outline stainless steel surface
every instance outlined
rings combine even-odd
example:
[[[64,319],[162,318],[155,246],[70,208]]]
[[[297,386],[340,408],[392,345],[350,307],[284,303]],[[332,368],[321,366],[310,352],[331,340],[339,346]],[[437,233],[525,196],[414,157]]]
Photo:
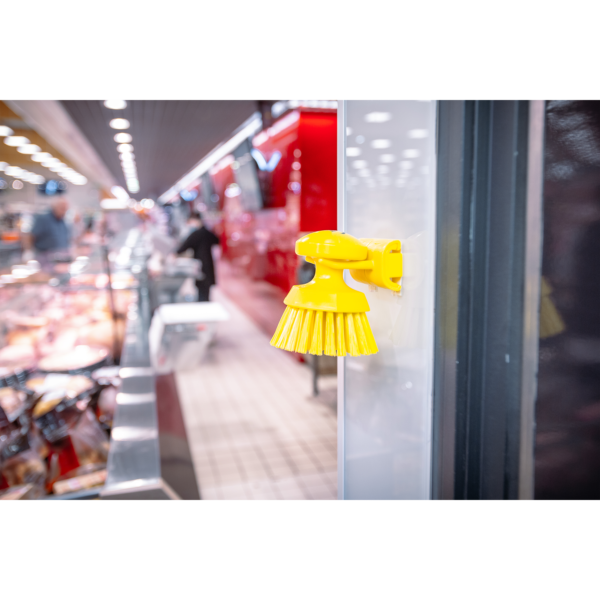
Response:
[[[337,226],[339,231],[345,231],[345,189],[346,167],[346,101],[338,101],[337,124],[338,129],[337,136]],[[338,499],[344,499],[344,458],[345,454],[344,443],[344,399],[345,361],[344,357],[338,357],[337,380],[338,384],[337,399],[337,413],[338,481]]]
[[[161,478],[160,463],[160,454],[158,440],[158,426],[156,409],[155,378],[153,373],[148,374],[148,364],[144,365],[143,346],[140,341],[144,335],[143,326],[144,319],[140,318],[134,320],[129,319],[123,351],[123,361],[126,365],[132,358],[144,371],[144,375],[121,369],[121,373],[126,375],[122,381],[122,392],[117,395],[117,407],[113,425],[108,463],[108,473],[104,491],[100,497],[113,496],[121,490],[130,490],[129,481],[157,480]],[[146,351],[145,362],[150,362]]]
[[[346,106],[346,126],[350,128],[344,160],[346,164],[344,215],[346,232],[359,238],[372,237],[401,240],[404,266],[401,295],[348,280],[348,285],[365,293],[371,308],[367,315],[379,349],[378,353],[370,356],[346,357],[343,400],[344,497],[355,499],[430,499],[431,492],[432,407],[433,369],[436,218],[436,103],[427,101],[347,101]]]
[[[127,481],[116,484],[109,489],[105,489],[101,495],[101,499],[108,500],[121,500],[125,499],[138,500],[172,500],[181,499],[162,478],[152,478],[150,479],[140,479]]]
[[[525,246],[525,283],[521,391],[521,426],[519,484],[519,499],[534,499],[534,451],[535,429],[535,404],[537,392],[539,338],[539,320],[542,253],[543,219],[543,182],[545,101],[530,101],[527,191],[526,235]]]
[[[111,435],[111,442],[107,466],[108,476],[100,499],[199,499],[198,490],[178,400],[176,386],[155,375],[150,363],[148,336],[150,316],[149,298],[147,291],[147,273],[144,267],[145,257],[139,254],[136,259],[141,266],[138,310],[129,312],[119,375],[122,381]]]
[[[46,496],[41,499],[46,500],[86,500],[98,498],[104,488],[100,487],[98,488],[93,488],[85,490],[80,490],[71,493],[58,495],[52,495]]]

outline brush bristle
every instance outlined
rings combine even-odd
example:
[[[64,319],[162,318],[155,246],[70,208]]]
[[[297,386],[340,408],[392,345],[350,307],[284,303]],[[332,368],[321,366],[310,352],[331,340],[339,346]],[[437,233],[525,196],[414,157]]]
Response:
[[[309,353],[315,355],[344,356],[349,355],[354,356],[374,354],[378,349],[367,318],[366,313],[338,313],[291,308],[287,307],[270,344],[278,348],[303,354]]]

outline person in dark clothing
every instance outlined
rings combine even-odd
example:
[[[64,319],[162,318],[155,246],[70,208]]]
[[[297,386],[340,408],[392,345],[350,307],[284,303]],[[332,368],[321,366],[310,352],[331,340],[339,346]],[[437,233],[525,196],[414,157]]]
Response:
[[[216,283],[214,266],[212,254],[212,246],[220,244],[219,238],[212,232],[203,225],[200,215],[194,214],[192,219],[197,222],[197,228],[192,231],[178,249],[176,254],[181,254],[189,249],[193,249],[194,258],[201,261],[204,278],[200,280],[196,280],[196,285],[199,295],[198,301],[201,302],[209,301],[209,295],[210,287]]]

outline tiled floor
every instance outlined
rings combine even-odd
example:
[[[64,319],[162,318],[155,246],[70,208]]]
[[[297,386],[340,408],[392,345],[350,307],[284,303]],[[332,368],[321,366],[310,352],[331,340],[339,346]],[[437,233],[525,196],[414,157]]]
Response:
[[[311,398],[311,373],[308,367],[294,360],[289,354],[270,346],[268,337],[217,288],[212,289],[212,299],[223,303],[232,318],[227,322],[220,324],[217,338],[200,368],[177,374],[177,383],[191,449],[203,499],[335,499],[337,495],[336,413],[324,398],[331,397],[332,382],[323,382],[321,400]]]

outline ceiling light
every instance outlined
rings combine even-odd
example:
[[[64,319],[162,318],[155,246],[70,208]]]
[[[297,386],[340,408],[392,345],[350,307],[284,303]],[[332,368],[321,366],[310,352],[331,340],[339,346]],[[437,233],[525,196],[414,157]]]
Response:
[[[378,149],[382,149],[389,148],[391,145],[391,141],[387,139],[376,139],[371,142],[372,149],[373,148]]]
[[[103,105],[107,108],[114,110],[120,110],[125,109],[127,105],[126,101],[122,100],[105,100]]]
[[[17,151],[20,153],[25,154],[33,154],[38,153],[42,150],[41,149],[40,147],[34,144],[27,144],[17,147]]]
[[[0,162],[0,171],[4,171],[7,167],[9,167],[8,163],[4,162]]]
[[[24,170],[18,167],[8,166],[4,169],[6,175],[8,176],[15,177],[20,175],[23,171]]]
[[[115,209],[127,209],[127,204],[126,200],[122,200],[109,198],[106,198],[102,200],[101,199],[100,204],[101,208],[106,210]]]
[[[391,113],[387,112],[372,112],[365,115],[365,121],[371,123],[381,123],[389,121],[392,117]]]
[[[0,125],[0,137],[11,136],[15,133],[14,132],[11,128],[2,125],[1,127]]]
[[[395,155],[391,154],[384,154],[380,155],[380,161],[384,163],[393,163],[396,159]]]
[[[114,129],[127,129],[131,126],[128,120],[120,118],[115,118],[117,119],[112,119],[109,123],[110,127]]]
[[[4,138],[4,142],[6,145],[16,147],[31,143],[28,138],[21,136],[9,136]]]
[[[132,140],[132,136],[128,133],[127,133],[121,132],[123,133],[119,133],[114,136],[114,141],[118,143],[130,143]]]
[[[367,161],[363,160],[357,160],[352,163],[355,168],[360,169],[365,168],[367,165]]]
[[[133,152],[129,151],[125,151],[120,153],[120,157],[122,160],[126,157],[130,157],[133,158],[134,156]]]
[[[72,179],[71,177],[71,182],[76,185],[83,185],[87,183],[87,178],[81,175],[80,174],[77,178],[73,177]]]
[[[39,153],[34,153],[31,157],[33,161],[38,162],[43,162],[53,158],[51,154],[47,152],[37,152]]]
[[[399,164],[402,169],[410,169],[414,166],[413,165],[412,161],[401,161]]]
[[[55,164],[54,164],[49,167],[48,167],[50,171],[56,172],[60,171],[66,167],[67,166],[60,162]]]
[[[118,199],[125,200],[127,200],[129,197],[128,193],[120,186],[113,186],[111,189],[112,194]]]
[[[416,158],[420,156],[420,151],[415,149],[408,149],[403,151],[403,157],[408,158]]]
[[[414,139],[422,139],[427,137],[429,132],[425,129],[414,129],[408,131],[408,137]]]
[[[21,181],[17,180],[14,180],[12,184],[13,189],[19,190],[23,188],[24,186],[24,185]]]
[[[358,156],[362,153],[361,152],[360,148],[354,147],[348,147],[346,150],[346,155],[349,157],[354,157]]]
[[[47,167],[57,164],[59,164],[61,161],[57,158],[52,157],[41,162],[42,166]]]
[[[141,200],[141,204],[143,208],[150,209],[154,206],[154,202],[152,199],[146,198]]]
[[[117,146],[117,151],[121,153],[126,152],[133,152],[134,149],[132,145],[127,143],[122,143]]]

